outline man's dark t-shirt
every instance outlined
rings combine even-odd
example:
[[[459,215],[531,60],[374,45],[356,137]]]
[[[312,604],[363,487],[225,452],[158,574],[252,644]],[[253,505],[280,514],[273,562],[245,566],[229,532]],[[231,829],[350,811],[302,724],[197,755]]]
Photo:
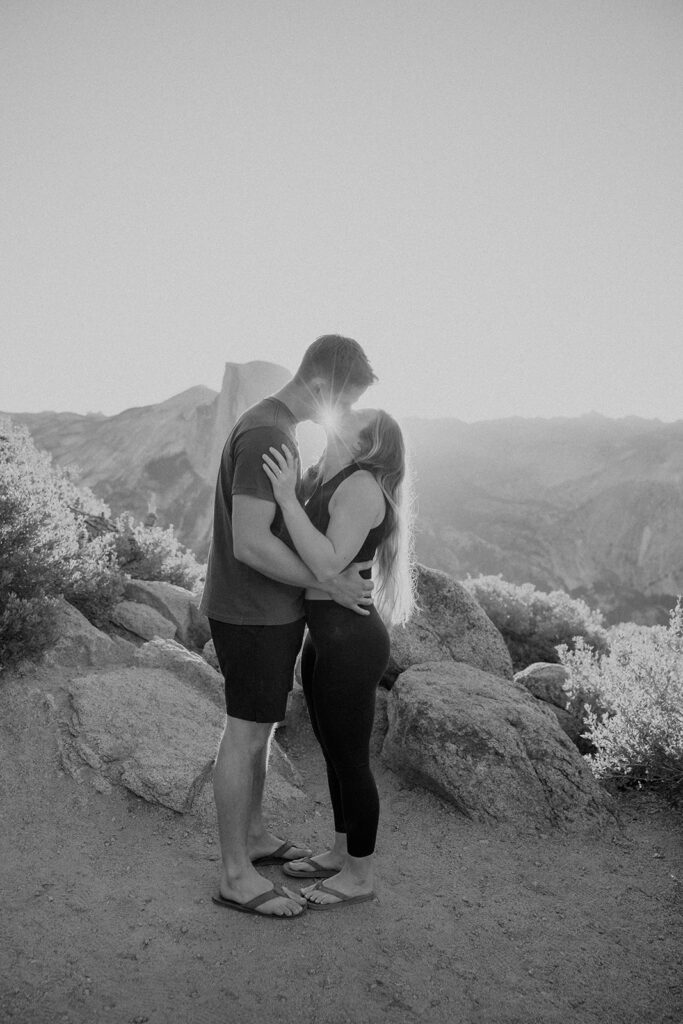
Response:
[[[232,524],[232,495],[248,495],[275,503],[271,485],[263,469],[262,455],[272,446],[280,449],[283,442],[298,456],[295,432],[296,423],[289,409],[276,398],[269,397],[249,409],[239,418],[228,438],[222,453],[215,495],[213,530],[205,585],[200,608],[209,617],[226,623],[249,625],[280,625],[296,621],[304,616],[303,590],[271,579],[234,558]],[[278,506],[270,531],[291,547]]]

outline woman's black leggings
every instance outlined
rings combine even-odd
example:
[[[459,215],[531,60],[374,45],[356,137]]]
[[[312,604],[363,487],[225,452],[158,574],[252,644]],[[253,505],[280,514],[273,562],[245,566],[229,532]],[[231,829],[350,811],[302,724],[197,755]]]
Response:
[[[377,684],[386,670],[389,659],[389,635],[374,607],[369,616],[361,616],[331,601],[305,601],[308,634],[302,652],[302,683],[313,729],[325,758],[336,833],[346,833],[348,854],[355,857],[365,857],[374,852],[379,816],[379,797],[369,761],[369,746],[374,717]]]

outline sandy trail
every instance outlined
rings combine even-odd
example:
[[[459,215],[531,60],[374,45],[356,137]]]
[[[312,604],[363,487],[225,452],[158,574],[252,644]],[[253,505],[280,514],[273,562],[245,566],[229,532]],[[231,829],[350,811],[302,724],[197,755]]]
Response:
[[[24,1024],[62,1022],[74,1024],[210,1024],[214,1022],[307,1024],[445,1022],[472,1024],[657,1024],[683,1021],[681,883],[683,879],[682,816],[649,797],[636,793],[619,797],[622,823],[596,836],[520,832],[472,824],[436,797],[404,785],[381,766],[377,772],[383,807],[378,855],[378,902],[284,922],[253,918],[217,908],[209,900],[217,885],[217,845],[211,824],[151,806],[119,789],[106,796],[59,773],[54,725],[44,702],[45,689],[58,690],[59,679],[3,681],[0,692],[3,822],[0,837],[2,890],[0,1019]],[[321,758],[309,733],[300,727],[286,737],[290,755],[304,777],[308,800],[292,807],[289,821],[274,821],[278,833],[322,848],[329,826]],[[285,880],[277,867],[263,869],[271,880]]]

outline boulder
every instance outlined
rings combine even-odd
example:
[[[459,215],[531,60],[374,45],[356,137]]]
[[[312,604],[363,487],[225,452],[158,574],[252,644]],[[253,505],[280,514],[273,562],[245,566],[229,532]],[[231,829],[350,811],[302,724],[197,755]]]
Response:
[[[191,810],[196,796],[210,777],[225,718],[214,705],[191,689],[170,670],[134,666],[120,670],[81,676],[67,683],[71,714],[69,724],[72,742],[63,753],[64,766],[79,778],[83,761],[95,773],[94,784],[103,781],[122,785],[145,800],[182,812]]]
[[[554,713],[562,729],[577,747],[581,754],[594,754],[596,749],[592,742],[584,736],[586,730],[587,708],[600,718],[609,714],[609,709],[601,700],[598,693],[579,688],[573,692],[570,671],[563,665],[542,662],[533,664],[515,675],[515,680],[523,684],[536,698],[545,702]]]
[[[220,667],[216,653],[213,640],[211,638],[204,646],[202,650],[202,656],[207,663],[216,671],[220,671]]]
[[[554,714],[561,728],[582,754],[594,752],[594,746],[581,736],[585,729],[583,708],[579,705],[572,707],[566,687],[569,681],[569,671],[561,664],[538,662],[515,674],[515,681],[521,684],[539,701],[543,701]]]
[[[381,755],[388,766],[447,799],[468,817],[481,821],[504,821],[539,827],[602,824],[613,816],[613,803],[548,709],[529,694],[523,686],[465,664],[442,661],[412,667],[398,679],[388,698],[388,729]]]
[[[161,581],[150,581],[131,579],[126,584],[124,596],[127,600],[150,606],[177,626],[177,639],[186,646],[201,649],[211,637],[208,618],[200,612],[198,598],[185,588]]]
[[[85,616],[62,598],[57,599],[56,617],[56,628],[59,638],[56,643],[45,655],[46,664],[55,666],[80,667],[117,664],[131,664],[134,656],[135,646],[122,638],[109,636],[91,624]]]
[[[66,682],[69,712],[67,740],[61,744],[63,766],[79,781],[89,780],[99,792],[106,792],[114,785],[121,785],[145,800],[182,813],[197,812],[211,819],[214,813],[210,782],[216,753],[225,722],[225,715],[207,698],[190,687],[170,669],[136,666],[84,675]],[[276,806],[304,797],[298,788],[299,776],[284,752],[273,742],[265,796],[265,809],[271,813]]]
[[[287,784],[296,788],[300,788],[303,784],[302,776],[291,760],[286,752],[275,739],[272,739],[270,745],[268,767],[268,775],[280,778],[286,782]]]
[[[561,729],[578,749],[581,754],[594,753],[596,748],[587,740],[583,738],[582,734],[585,730],[585,726],[580,716],[569,711],[559,708],[553,704],[548,704],[547,706],[555,716]]]
[[[175,640],[158,638],[150,641],[136,650],[135,661],[139,666],[166,669],[172,672],[196,691],[206,697],[223,712],[225,711],[224,678],[208,664],[202,656],[190,651]]]
[[[565,686],[569,679],[569,671],[563,665],[541,662],[535,662],[514,675],[515,680],[523,685],[533,696],[565,711],[568,703],[568,696]]]
[[[391,661],[382,683],[387,688],[391,688],[398,675],[411,666],[431,661],[452,661],[466,663],[487,672],[509,679],[513,677],[511,658],[501,634],[475,600],[461,584],[442,572],[418,565],[417,588],[419,610],[406,626],[396,627],[391,631]]]
[[[116,625],[145,640],[151,640],[156,637],[167,638],[173,638],[176,634],[177,628],[175,624],[166,618],[153,608],[147,605],[128,600],[124,600],[115,605],[110,614],[111,621]]]

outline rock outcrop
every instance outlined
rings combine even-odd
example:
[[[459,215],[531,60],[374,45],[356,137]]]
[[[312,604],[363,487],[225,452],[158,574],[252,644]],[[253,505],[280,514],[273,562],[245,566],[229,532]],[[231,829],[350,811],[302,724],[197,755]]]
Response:
[[[177,638],[184,646],[201,649],[210,638],[208,619],[199,611],[199,599],[185,588],[163,581],[151,581],[132,579],[125,586],[124,597],[129,601],[148,606],[175,625]]]
[[[565,687],[569,679],[569,672],[563,665],[543,662],[535,662],[513,676],[515,681],[522,684],[533,696],[562,710],[566,710],[568,701],[568,695]]]
[[[137,664],[112,670],[86,672],[67,681],[68,713],[61,745],[63,767],[80,782],[89,782],[100,792],[108,792],[113,785],[122,786],[145,800],[185,814],[191,812],[212,820],[214,812],[210,784],[216,752],[225,722],[225,713],[212,693],[206,695],[201,684],[201,667],[169,657],[167,669],[150,664],[159,652],[168,656],[169,651],[152,645],[171,642],[153,642],[139,649]],[[273,742],[265,795],[265,809],[269,814],[293,800],[304,799],[298,773],[278,744]],[[190,659],[203,660],[187,651]],[[204,663],[207,674],[213,671]]]
[[[215,706],[189,688],[173,673],[167,670],[137,666],[113,671],[88,674],[73,679],[68,683],[71,714],[69,724],[73,742],[65,749],[64,765],[74,774],[79,773],[83,761],[95,774],[94,783],[102,789],[102,782],[122,785],[144,799],[184,813],[191,810],[196,797],[210,777],[223,725],[223,716]]]
[[[612,803],[549,710],[529,694],[521,685],[463,664],[443,661],[413,667],[401,675],[388,697],[388,729],[382,749],[383,760],[397,772],[446,798],[464,814],[476,820],[514,822],[531,826],[588,826],[607,822],[612,816]]]
[[[141,667],[158,668],[170,671],[197,692],[205,697],[223,712],[225,711],[224,682],[222,675],[209,665],[203,657],[189,650],[174,640],[155,639],[145,644],[135,651],[135,663]]]
[[[596,693],[578,693],[570,696],[570,673],[563,665],[539,662],[529,666],[515,675],[515,681],[523,685],[534,697],[544,702],[554,713],[561,728],[582,754],[595,754],[595,748],[591,741],[585,737],[587,715],[586,706],[594,713],[600,717],[608,713],[608,709],[600,702]]]
[[[217,747],[225,724],[224,680],[201,656],[170,637],[158,637],[140,645],[100,631],[66,601],[60,599],[57,610],[60,638],[42,659],[49,670],[57,669],[67,704],[59,736],[63,767],[80,782],[90,782],[98,791],[106,793],[115,785],[123,786],[144,799],[182,813],[190,812],[215,825],[210,782]],[[266,813],[278,814],[289,801],[304,799],[299,773],[277,742],[273,741],[265,795]],[[176,633],[176,624],[164,620],[150,604],[130,603],[137,614],[156,616]],[[184,607],[192,596],[173,586],[170,594]],[[188,617],[177,616],[186,625],[192,619]]]
[[[134,660],[135,646],[124,639],[117,637],[111,637],[91,624],[85,616],[62,598],[58,598],[56,613],[56,631],[59,638],[54,646],[47,651],[45,657],[46,663],[57,666],[76,667],[103,666],[118,664],[131,664]]]
[[[501,634],[479,605],[463,586],[442,572],[419,565],[417,583],[419,611],[406,626],[393,628],[391,635],[391,661],[382,685],[390,688],[397,676],[411,666],[430,661],[453,661],[465,663],[511,680],[513,675],[511,658]]]
[[[125,600],[115,605],[110,614],[111,622],[137,637],[144,640],[151,640],[156,637],[165,638],[172,638],[176,635],[177,627],[154,608],[133,601]]]
[[[202,657],[206,660],[209,665],[217,671],[220,671],[220,667],[215,649],[213,638],[206,643],[202,649]]]

